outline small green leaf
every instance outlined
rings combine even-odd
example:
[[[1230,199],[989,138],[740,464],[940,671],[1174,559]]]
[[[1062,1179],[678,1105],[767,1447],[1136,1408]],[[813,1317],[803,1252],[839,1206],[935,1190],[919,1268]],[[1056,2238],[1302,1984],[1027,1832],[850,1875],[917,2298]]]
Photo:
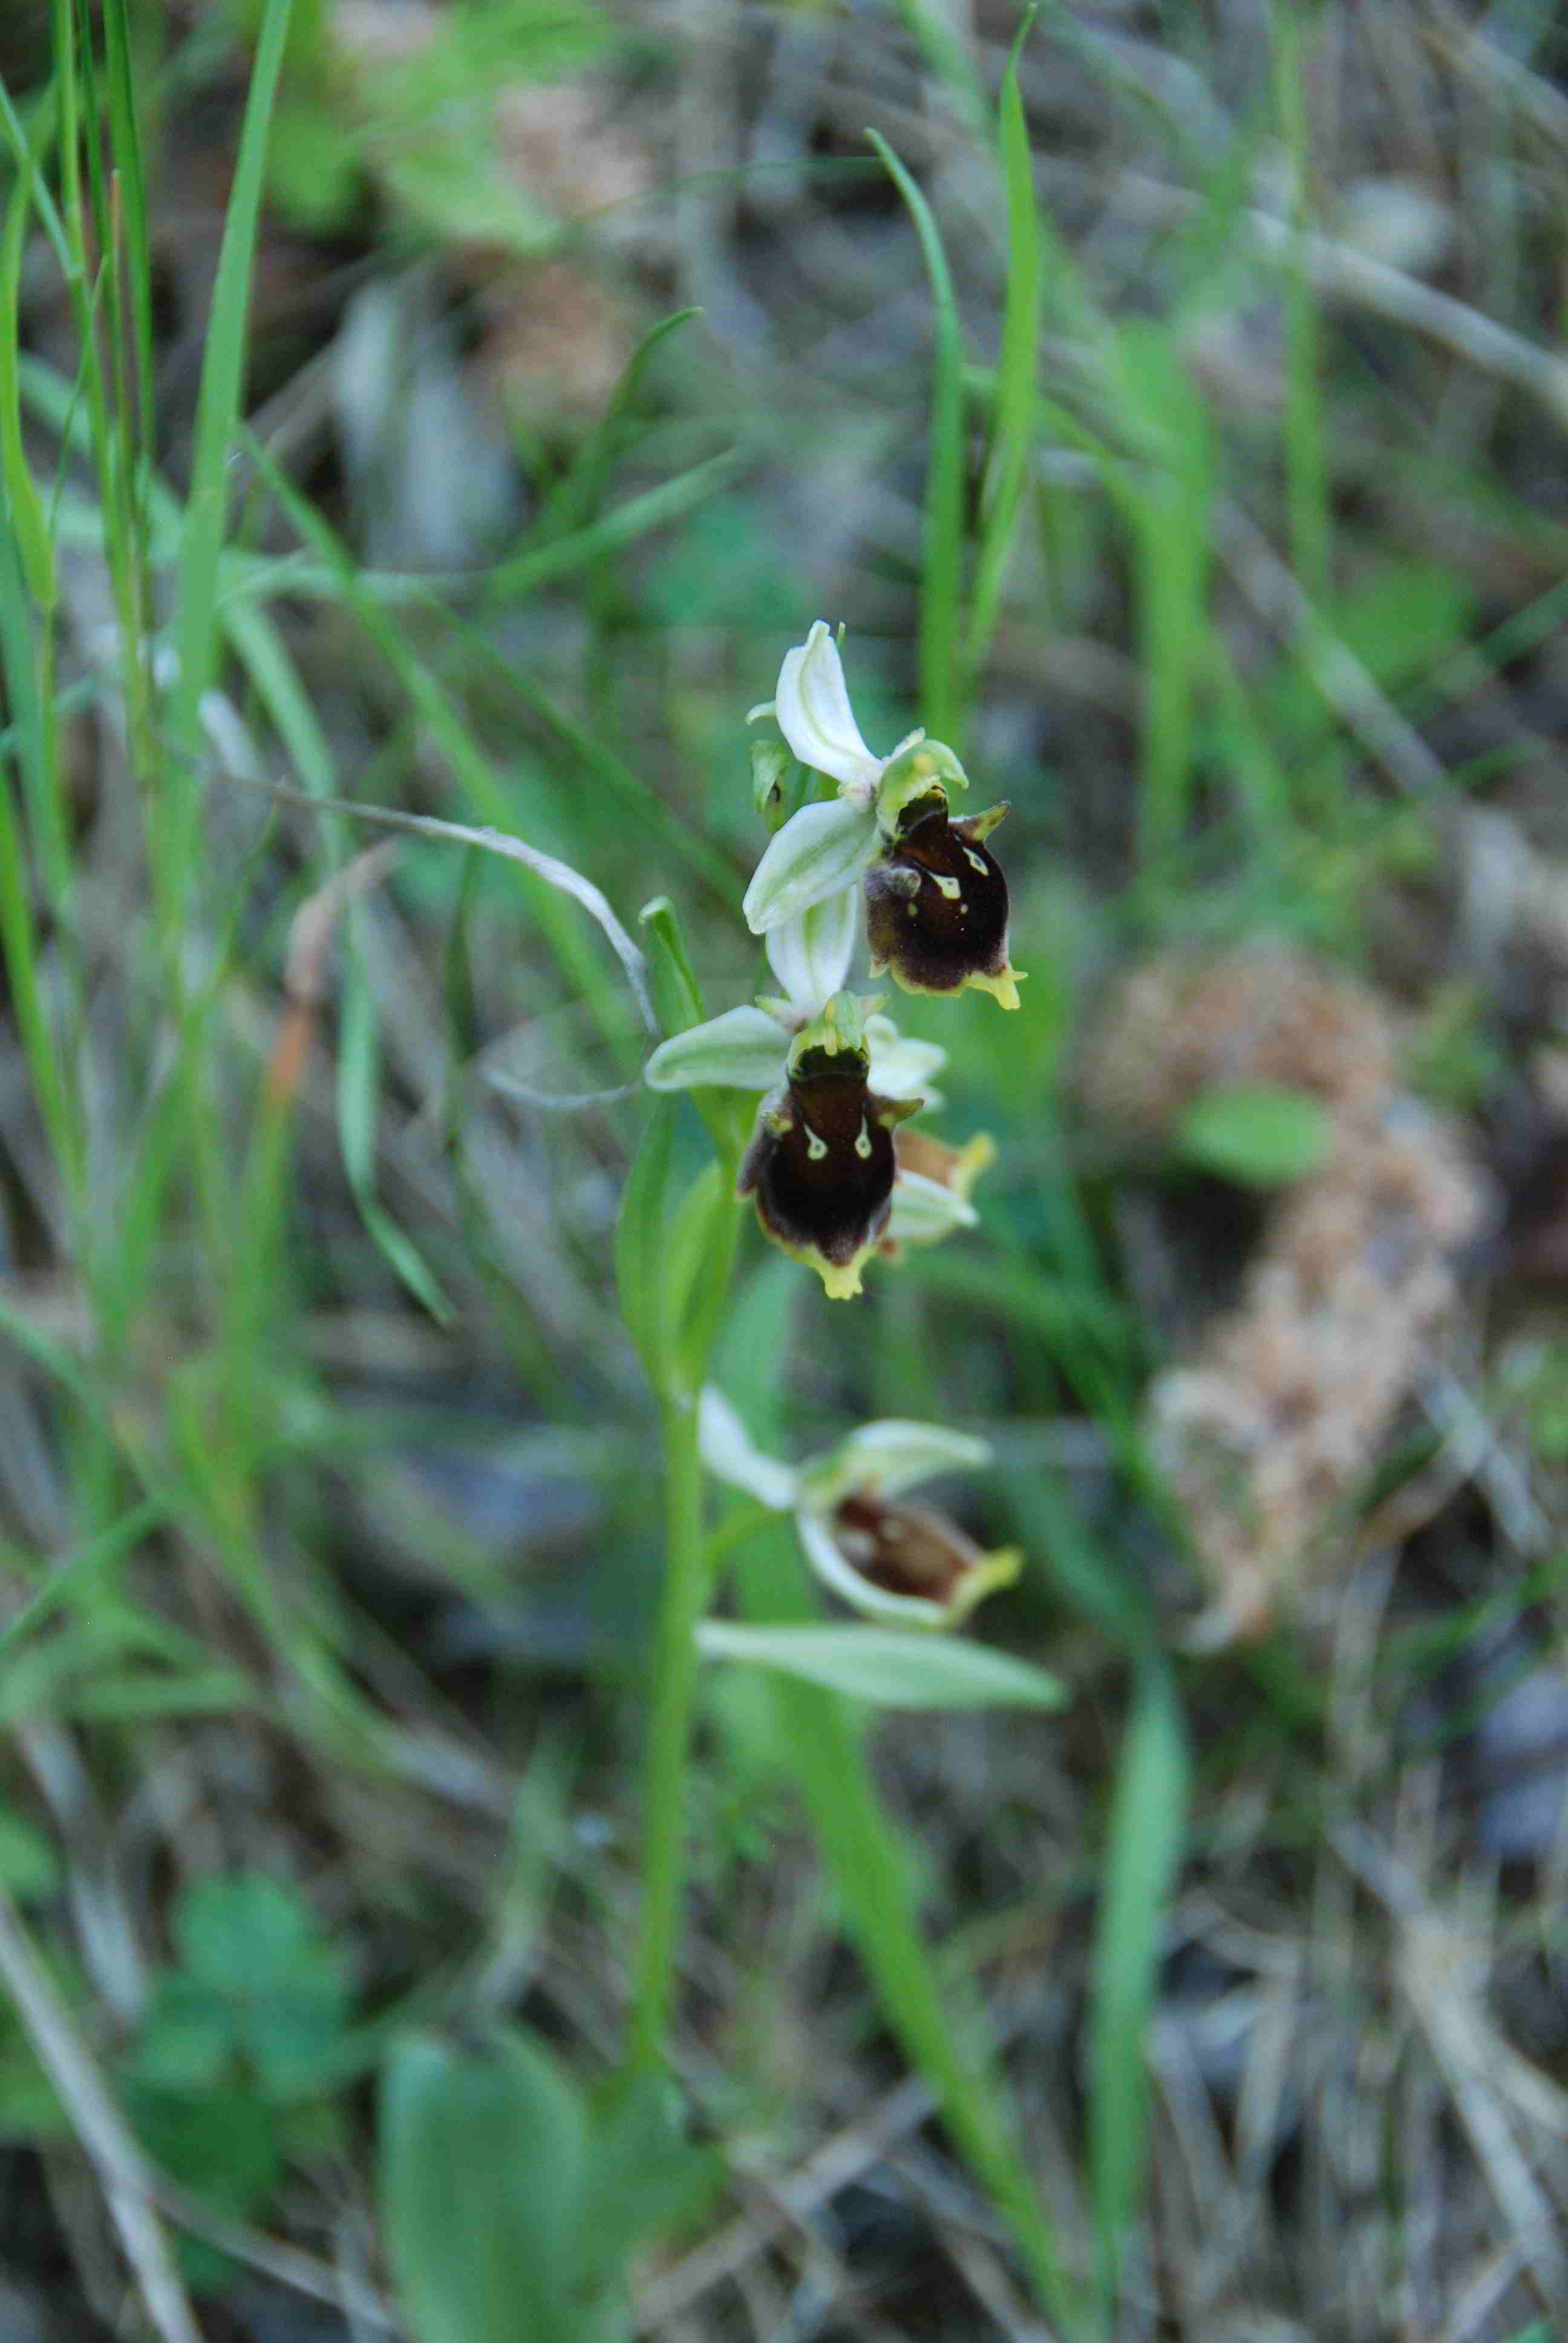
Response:
[[[245,2064],[269,2094],[286,2096],[317,2084],[337,2050],[348,2021],[348,1992],[342,1962],[307,1906],[286,1886],[258,1874],[200,1879],[183,1897],[173,1927],[186,1975],[170,1981],[154,2007],[154,2024],[143,2048],[142,2066],[205,2051],[204,2026],[223,2024],[228,2054]]]
[[[289,1974],[315,1935],[313,1916],[286,1886],[259,1874],[213,1875],[197,1880],[185,1894],[173,1921],[173,1933],[184,1964],[192,1975],[227,1990],[243,1981],[250,1989]]]
[[[394,2048],[384,2077],[380,2109],[380,2200],[384,2229],[401,2307],[415,2343],[575,2343],[586,2333],[577,2289],[585,2246],[584,2210],[588,2172],[588,2127],[578,2093],[550,2060],[520,2033],[508,2029],[473,2049],[459,2049],[427,2034],[406,2036]]]
[[[210,1986],[176,1969],[156,1979],[138,2039],[121,2062],[122,2077],[156,2092],[199,2094],[216,2085],[232,2062],[234,2032],[229,2009]]]
[[[1009,1654],[959,1638],[920,1632],[851,1625],[757,1627],[709,1620],[698,1628],[699,1647],[709,1656],[747,1660],[884,1707],[917,1710],[956,1710],[1001,1706],[1057,1707],[1066,1698],[1060,1680]]]
[[[1327,1152],[1332,1131],[1326,1110],[1313,1098],[1290,1090],[1263,1086],[1240,1086],[1207,1091],[1195,1100],[1182,1115],[1174,1136],[1173,1150],[1181,1159],[1234,1182],[1261,1187],[1287,1184],[1318,1169]]]

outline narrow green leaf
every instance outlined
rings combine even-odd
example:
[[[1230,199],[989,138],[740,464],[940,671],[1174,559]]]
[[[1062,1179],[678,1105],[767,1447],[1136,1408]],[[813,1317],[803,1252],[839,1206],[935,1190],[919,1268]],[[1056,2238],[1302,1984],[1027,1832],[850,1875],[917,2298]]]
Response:
[[[216,636],[219,566],[227,518],[231,457],[244,385],[253,259],[263,191],[267,136],[289,25],[292,0],[266,0],[251,74],[205,340],[189,493],[177,566],[174,624],[179,669],[165,719],[175,747],[193,756],[200,746],[199,703],[212,679]],[[196,800],[187,778],[176,773],[172,779],[184,833]],[[171,840],[171,858],[179,874],[189,860],[186,836]]]
[[[930,459],[925,500],[923,578],[920,632],[922,716],[929,732],[962,751],[957,669],[964,529],[964,346],[954,291],[940,238],[927,200],[900,160],[878,132],[867,133],[909,208],[920,242],[930,285],[934,329]]]
[[[547,533],[597,516],[613,462],[625,443],[628,422],[650,364],[660,347],[686,324],[703,313],[695,307],[677,311],[653,327],[634,350],[596,428],[587,437],[565,479],[548,502],[540,517],[540,529]]]
[[[1040,226],[1028,127],[1018,81],[1019,55],[1036,12],[1031,8],[1015,40],[999,101],[999,143],[1007,224],[1007,288],[999,361],[992,407],[990,459],[982,508],[968,636],[970,682],[983,661],[994,629],[1026,481],[1034,427],[1042,275]]]
[[[154,371],[153,308],[146,177],[133,69],[127,0],[103,0],[107,109],[122,209],[123,246],[129,271],[130,323],[136,363],[136,417],[142,447],[150,461],[154,440],[153,397]]]
[[[8,1651],[59,1608],[82,1594],[99,1574],[140,1543],[164,1519],[165,1506],[157,1499],[148,1499],[131,1510],[70,1556],[55,1564],[36,1591],[0,1629],[0,1654]]]
[[[364,1224],[380,1252],[408,1289],[439,1323],[450,1323],[454,1308],[414,1242],[387,1213],[377,1194],[376,1172],[378,1068],[376,1011],[358,950],[347,954],[342,992],[337,1067],[337,1097],[339,1135],[345,1168]],[[349,931],[357,936],[362,907],[357,902],[350,907]]]
[[[1167,1899],[1179,1865],[1186,1823],[1189,1770],[1185,1726],[1164,1657],[1152,1654],[1141,1666],[1122,1745],[1111,1809],[1095,1952],[1090,2054],[1089,2167],[1098,2231],[1103,2295],[1108,2307],[1115,2298],[1123,2239],[1136,2209],[1145,2151],[1146,2029],[1156,1987]]]
[[[725,1307],[738,1241],[741,1206],[735,1193],[735,1161],[723,1134],[719,1132],[719,1155],[698,1175],[682,1203],[672,1235],[668,1270],[669,1325],[675,1330],[675,1360],[680,1393],[694,1398],[702,1386]],[[720,1119],[729,1110],[723,1098],[715,1102]]]
[[[623,1193],[616,1239],[616,1272],[622,1318],[655,1391],[664,1392],[669,1374],[669,1339],[664,1266],[677,1106],[675,1100],[661,1099],[655,1103],[632,1162]]]
[[[708,1656],[737,1659],[769,1667],[882,1707],[916,1710],[956,1710],[1000,1706],[1057,1707],[1066,1697],[1059,1680],[1009,1654],[956,1637],[857,1625],[760,1627],[709,1620],[699,1628],[699,1645]]]
[[[22,429],[17,353],[19,345],[19,279],[30,205],[28,179],[19,176],[6,209],[3,240],[0,244],[0,469],[5,506],[27,590],[39,613],[52,612],[56,598],[54,555],[44,509],[26,456]]]

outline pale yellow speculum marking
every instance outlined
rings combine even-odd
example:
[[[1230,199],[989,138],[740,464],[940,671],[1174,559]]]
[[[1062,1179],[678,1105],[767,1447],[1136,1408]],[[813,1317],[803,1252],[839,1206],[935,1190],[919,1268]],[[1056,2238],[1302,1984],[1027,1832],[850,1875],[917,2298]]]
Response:
[[[822,1160],[829,1152],[828,1144],[816,1132],[808,1130],[808,1151],[809,1159],[814,1161]]]
[[[945,898],[950,900],[958,900],[960,895],[960,882],[955,878],[941,874],[931,874],[937,887]]]
[[[987,865],[982,857],[966,847],[964,850],[966,858],[973,869],[982,875],[987,875]]]
[[[862,1160],[869,1160],[872,1152],[872,1143],[863,1120],[854,1145],[855,1153]]]

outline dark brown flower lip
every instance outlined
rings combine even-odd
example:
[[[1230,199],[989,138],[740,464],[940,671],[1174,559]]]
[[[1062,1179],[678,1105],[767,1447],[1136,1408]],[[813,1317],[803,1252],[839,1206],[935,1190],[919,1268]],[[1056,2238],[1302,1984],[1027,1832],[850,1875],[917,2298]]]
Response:
[[[1016,974],[1008,961],[1009,894],[1005,876],[983,840],[1009,810],[1005,804],[956,822],[950,818],[945,797],[938,793],[913,800],[900,815],[897,837],[865,875],[868,928],[873,974],[890,970],[901,987],[914,992],[952,994],[971,984],[992,991],[1007,1006],[1017,1006]]]
[[[764,1102],[739,1176],[738,1193],[754,1195],[764,1232],[790,1253],[819,1270],[829,1292],[838,1299],[859,1291],[859,1266],[876,1245],[888,1222],[895,1168],[891,1129],[918,1108],[919,1101],[888,1100],[870,1091],[863,1053],[809,1050],[802,1054],[784,1088]]]
[[[866,1492],[854,1492],[840,1502],[833,1517],[833,1533],[843,1555],[868,1583],[890,1594],[950,1605],[966,1577],[987,1559],[983,1552],[950,1518],[933,1507],[907,1500],[883,1500]]]
[[[816,1570],[837,1593],[863,1612],[930,1627],[955,1627],[990,1592],[1015,1582],[1023,1559],[1016,1547],[985,1552],[943,1511],[862,1487],[849,1489],[825,1515],[814,1517],[808,1506],[799,1516],[801,1536]]]

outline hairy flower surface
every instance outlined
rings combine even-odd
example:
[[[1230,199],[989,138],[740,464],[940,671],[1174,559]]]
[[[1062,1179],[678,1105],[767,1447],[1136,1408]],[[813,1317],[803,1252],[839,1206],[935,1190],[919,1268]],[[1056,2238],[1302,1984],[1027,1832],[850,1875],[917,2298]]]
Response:
[[[949,994],[971,987],[990,991],[1006,1010],[1018,1008],[1017,972],[1010,965],[1008,948],[1009,899],[1006,879],[983,840],[1010,809],[1003,804],[965,820],[950,820],[945,793],[939,789],[913,799],[898,814],[894,839],[865,874],[868,927],[873,975],[888,969],[900,986],[912,992]]]
[[[840,995],[798,1038],[790,1049],[784,1084],[764,1101],[739,1176],[738,1192],[755,1196],[759,1221],[767,1233],[795,1258],[817,1270],[830,1298],[849,1298],[860,1292],[860,1267],[880,1242],[890,1218],[895,1168],[891,1130],[921,1102],[893,1099],[870,1090],[870,1054],[853,995]]]
[[[908,1500],[905,1492],[934,1474],[988,1464],[991,1454],[985,1442],[939,1425],[889,1419],[862,1425],[831,1451],[793,1470],[757,1450],[735,1409],[711,1386],[701,1394],[700,1430],[703,1457],[710,1471],[778,1512],[793,1511],[801,1546],[814,1572],[834,1594],[863,1614],[890,1622],[941,1629],[958,1625],[987,1594],[1015,1580],[1022,1561],[1016,1548],[985,1552],[940,1509]]]

